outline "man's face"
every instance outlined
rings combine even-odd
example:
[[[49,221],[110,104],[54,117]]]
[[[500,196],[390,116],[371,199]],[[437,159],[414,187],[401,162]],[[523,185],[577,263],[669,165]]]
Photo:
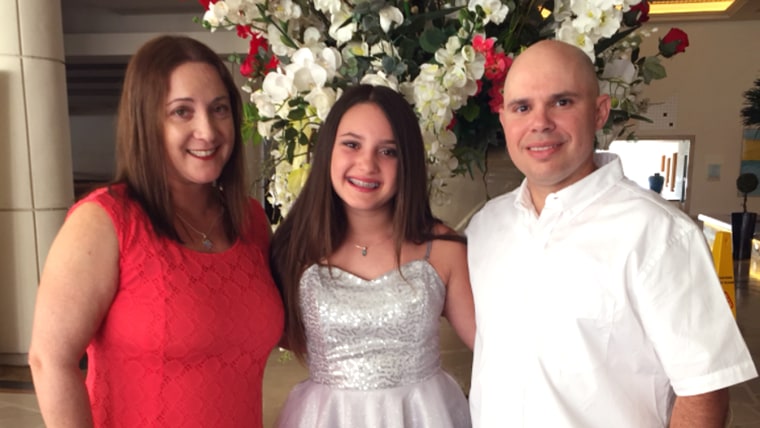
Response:
[[[539,205],[543,207],[543,201],[548,194],[559,190],[583,178],[594,170],[593,157],[595,131],[605,124],[609,108],[609,97],[597,95],[596,80],[592,70],[580,63],[575,52],[568,52],[565,47],[551,44],[534,46],[519,57],[509,72],[504,89],[504,105],[499,117],[504,130],[509,155],[519,170],[525,174],[535,204],[539,198]]]

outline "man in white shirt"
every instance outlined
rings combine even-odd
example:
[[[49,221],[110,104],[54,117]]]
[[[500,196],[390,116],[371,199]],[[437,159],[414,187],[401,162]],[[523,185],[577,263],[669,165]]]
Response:
[[[516,58],[505,82],[503,107],[500,117],[512,161],[526,177],[519,189],[490,201],[472,220],[467,229],[470,273],[476,308],[477,332],[470,398],[474,428],[507,427],[723,427],[728,410],[728,387],[758,375],[723,294],[702,233],[689,217],[650,191],[624,178],[619,159],[614,155],[594,155],[594,135],[609,116],[610,98],[599,93],[594,66],[583,51],[558,41],[542,41],[530,47]]]

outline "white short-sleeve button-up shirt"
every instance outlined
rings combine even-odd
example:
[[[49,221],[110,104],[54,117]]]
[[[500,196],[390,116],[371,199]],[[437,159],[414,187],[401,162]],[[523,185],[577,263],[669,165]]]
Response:
[[[477,329],[470,401],[475,428],[506,427],[666,427],[675,395],[695,395],[730,386],[758,375],[729,309],[712,264],[712,258],[701,231],[691,219],[657,195],[624,178],[619,159],[613,155],[596,155],[595,161],[600,167],[591,175],[549,197],[540,216],[536,215],[525,183],[515,191],[490,201],[472,220],[467,229],[469,266],[476,309]]]

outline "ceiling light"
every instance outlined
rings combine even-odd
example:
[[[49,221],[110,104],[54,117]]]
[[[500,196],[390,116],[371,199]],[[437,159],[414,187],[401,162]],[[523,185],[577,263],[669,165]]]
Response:
[[[649,14],[653,15],[658,14],[689,13],[724,12],[733,4],[735,0],[659,0],[651,0]]]

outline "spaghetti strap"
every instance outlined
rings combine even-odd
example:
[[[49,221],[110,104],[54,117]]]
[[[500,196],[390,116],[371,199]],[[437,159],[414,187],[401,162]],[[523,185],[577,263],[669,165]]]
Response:
[[[424,258],[424,260],[428,260],[430,255],[432,244],[432,240],[431,240],[427,242],[426,252]]]

